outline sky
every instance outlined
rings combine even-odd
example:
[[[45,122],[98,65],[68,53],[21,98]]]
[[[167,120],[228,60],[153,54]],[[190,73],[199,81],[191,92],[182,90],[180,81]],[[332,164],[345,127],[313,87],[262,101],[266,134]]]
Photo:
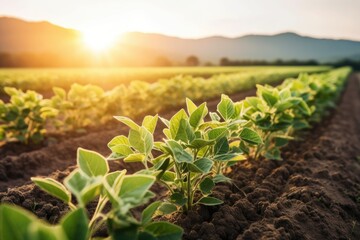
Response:
[[[40,21],[45,20],[64,27],[76,29],[91,34],[117,34],[129,31],[151,32],[186,38],[198,38],[216,35],[235,37],[250,34],[272,34],[290,31],[309,36],[324,38],[330,38],[360,40],[360,0],[60,0],[0,0],[0,16],[11,16],[33,21]]]

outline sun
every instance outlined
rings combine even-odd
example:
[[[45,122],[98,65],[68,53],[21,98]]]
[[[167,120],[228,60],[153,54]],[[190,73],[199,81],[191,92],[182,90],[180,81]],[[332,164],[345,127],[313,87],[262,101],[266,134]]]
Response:
[[[111,31],[105,31],[104,29],[100,29],[96,30],[92,29],[88,31],[83,31],[82,34],[83,41],[86,47],[93,51],[98,53],[101,52],[108,50],[115,45],[119,37],[119,34],[117,34]]]

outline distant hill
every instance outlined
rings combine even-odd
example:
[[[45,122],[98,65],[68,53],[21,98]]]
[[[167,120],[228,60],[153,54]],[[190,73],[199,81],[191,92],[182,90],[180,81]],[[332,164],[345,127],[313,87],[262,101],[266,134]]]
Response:
[[[191,54],[198,56],[202,60],[217,62],[221,57],[227,57],[231,59],[254,60],[265,60],[272,61],[277,59],[290,60],[294,59],[301,60],[335,61],[344,58],[358,57],[360,53],[360,42],[347,40],[320,39],[302,36],[288,32],[270,36],[264,35],[249,35],[237,38],[211,37],[194,40],[192,39],[184,39],[156,34],[134,33],[128,33],[127,38],[123,41],[131,42],[133,46],[138,46],[155,49],[164,55],[179,59],[183,59]]]
[[[111,53],[113,55],[112,60],[121,63],[148,64],[156,58],[165,57],[174,62],[182,62],[190,55],[196,55],[203,62],[209,61],[217,64],[220,58],[225,57],[235,60],[263,60],[272,61],[277,59],[288,60],[308,60],[313,59],[322,62],[339,60],[345,58],[359,59],[360,53],[360,41],[324,39],[312,38],[289,32],[273,35],[249,35],[233,38],[220,37],[216,36],[199,39],[185,39],[157,34],[131,32],[124,35]],[[52,53],[70,57],[76,54],[84,54],[84,48],[78,31],[57,26],[47,22],[29,22],[14,18],[0,17],[0,52],[13,54],[20,53]]]
[[[65,51],[69,51],[79,46],[80,33],[77,31],[60,27],[47,22],[27,22],[19,19],[6,17],[0,17],[0,52],[7,52],[11,53],[18,52],[41,52],[62,53]]]

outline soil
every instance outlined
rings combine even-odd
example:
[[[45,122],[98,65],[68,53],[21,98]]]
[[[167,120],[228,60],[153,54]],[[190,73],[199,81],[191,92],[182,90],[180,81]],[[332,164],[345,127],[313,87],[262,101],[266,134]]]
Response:
[[[185,230],[184,239],[202,239],[206,240],[225,239],[360,239],[360,87],[359,76],[352,75],[337,108],[320,124],[301,136],[302,141],[292,141],[282,152],[283,161],[253,160],[246,161],[234,166],[228,176],[234,180],[233,184],[222,184],[217,186],[213,195],[225,201],[224,205],[213,207],[201,207],[190,213],[171,216],[169,220],[182,226]],[[51,142],[46,146],[36,149],[21,149],[4,153],[0,152],[0,201],[13,203],[26,208],[52,223],[56,222],[68,209],[64,204],[35,187],[29,180],[31,176],[50,176],[61,181],[74,168],[77,147],[82,147],[100,152],[105,155],[109,154],[106,144],[114,135],[125,134],[128,129],[115,121],[110,123],[102,129],[94,129],[87,134],[75,137],[65,138]],[[111,162],[111,169],[127,168],[131,172],[140,169],[138,165]],[[254,94],[253,90],[231,96],[235,101]],[[209,109],[214,111],[219,99],[208,102]],[[155,187],[154,191],[160,195],[164,192],[163,188]],[[172,115],[174,110],[161,115],[166,118]],[[161,130],[157,128],[156,137],[162,138]]]

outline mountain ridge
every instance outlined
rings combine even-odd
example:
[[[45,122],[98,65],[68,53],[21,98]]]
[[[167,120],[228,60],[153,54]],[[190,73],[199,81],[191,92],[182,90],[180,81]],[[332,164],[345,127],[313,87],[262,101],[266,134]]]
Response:
[[[195,55],[203,62],[209,62],[218,63],[221,58],[225,57],[235,60],[260,60],[273,61],[278,59],[287,60],[314,60],[322,62],[337,61],[346,58],[358,58],[360,51],[360,41],[341,39],[317,38],[303,35],[295,32],[288,31],[272,35],[252,34],[231,38],[223,36],[212,36],[194,39],[169,36],[158,33],[127,32],[118,41],[112,54],[125,53],[116,58],[129,58],[140,63],[148,64],[158,57],[165,57],[174,62],[182,62],[190,55]],[[80,55],[87,51],[81,39],[81,32],[70,28],[65,28],[46,21],[31,22],[16,18],[6,16],[0,18],[0,52],[11,53],[35,53],[72,54]]]

